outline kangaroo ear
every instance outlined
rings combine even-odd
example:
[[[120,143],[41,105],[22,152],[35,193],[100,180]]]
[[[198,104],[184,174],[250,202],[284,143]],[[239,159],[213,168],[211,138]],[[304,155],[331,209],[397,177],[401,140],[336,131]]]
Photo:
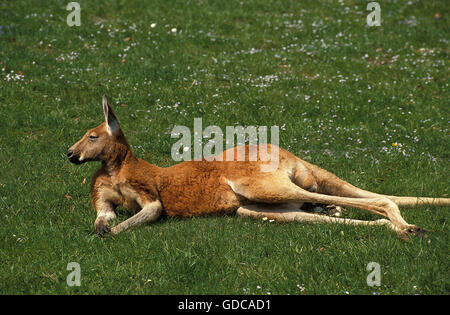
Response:
[[[106,123],[108,131],[110,134],[114,134],[118,132],[120,128],[119,122],[118,121],[108,101],[106,94],[104,94],[103,99],[103,109]]]

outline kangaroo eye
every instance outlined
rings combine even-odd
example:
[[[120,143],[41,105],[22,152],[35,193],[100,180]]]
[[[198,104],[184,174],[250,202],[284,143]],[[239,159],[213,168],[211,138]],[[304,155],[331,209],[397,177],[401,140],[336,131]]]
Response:
[[[90,140],[94,140],[98,138],[98,136],[92,135],[90,135],[89,138]]]

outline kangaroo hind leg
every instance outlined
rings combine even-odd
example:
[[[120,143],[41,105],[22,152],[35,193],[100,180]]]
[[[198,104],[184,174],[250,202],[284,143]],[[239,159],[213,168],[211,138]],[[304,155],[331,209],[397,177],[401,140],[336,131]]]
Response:
[[[305,212],[298,209],[298,203],[296,208],[293,204],[281,204],[277,205],[259,204],[250,204],[238,208],[237,213],[239,216],[246,217],[251,217],[257,219],[264,219],[264,218],[278,222],[288,222],[295,221],[305,223],[330,223],[352,225],[366,225],[364,226],[384,225],[396,232],[399,230],[387,219],[382,219],[371,221],[338,218]]]
[[[270,175],[257,178],[241,178],[229,183],[234,192],[244,197],[252,202],[273,204],[278,203],[303,203],[305,202],[357,208],[365,210],[388,217],[391,223],[395,226],[395,230],[404,234],[416,234],[423,230],[418,227],[407,223],[401,216],[396,204],[386,197],[378,196],[370,198],[343,197],[311,192],[305,190],[292,182],[289,177]],[[322,221],[323,219],[314,218]]]

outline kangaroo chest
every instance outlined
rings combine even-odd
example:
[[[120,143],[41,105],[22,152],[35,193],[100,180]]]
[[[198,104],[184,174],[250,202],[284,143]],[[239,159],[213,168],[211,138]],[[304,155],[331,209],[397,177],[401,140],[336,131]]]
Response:
[[[120,183],[113,185],[113,189],[119,197],[119,205],[126,209],[134,212],[139,211],[142,207],[142,201],[139,194],[137,190],[130,185],[126,183]]]

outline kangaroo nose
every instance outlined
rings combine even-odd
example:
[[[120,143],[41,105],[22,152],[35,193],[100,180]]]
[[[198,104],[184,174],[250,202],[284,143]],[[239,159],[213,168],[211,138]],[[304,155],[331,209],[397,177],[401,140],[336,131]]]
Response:
[[[67,155],[68,159],[69,158],[73,155],[73,150],[68,150]]]

